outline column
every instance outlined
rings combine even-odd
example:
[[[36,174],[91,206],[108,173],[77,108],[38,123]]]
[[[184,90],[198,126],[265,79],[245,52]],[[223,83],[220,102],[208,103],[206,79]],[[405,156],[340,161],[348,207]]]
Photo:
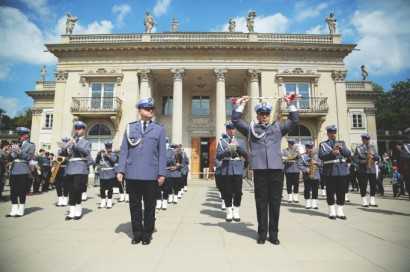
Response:
[[[259,87],[259,76],[260,72],[256,70],[252,69],[248,69],[249,79],[249,95],[251,98],[249,105],[249,108],[251,120],[256,120],[256,113],[254,109],[255,107],[259,102],[260,101],[254,98],[260,96]]]
[[[216,137],[219,138],[222,133],[224,133],[225,129],[226,117],[226,100],[225,79],[225,75],[227,71],[228,70],[222,69],[215,69],[216,81]]]
[[[347,146],[351,146],[349,132],[350,131],[347,106],[346,93],[346,87],[345,80],[347,72],[343,70],[332,71],[332,79],[334,80],[335,90],[335,103],[336,108],[335,110],[336,114],[336,118],[338,130],[338,139],[346,142]]]
[[[151,86],[151,73],[149,69],[145,69],[139,71],[141,83],[140,84],[140,98],[143,98],[152,97]]]
[[[63,136],[63,124],[65,122],[72,124],[71,120],[67,116],[67,112],[64,112],[65,104],[66,103],[72,104],[72,98],[66,101],[65,97],[66,93],[66,82],[68,78],[68,71],[58,70],[55,75],[56,81],[54,99],[53,124],[51,142],[51,148],[55,153],[58,148],[57,143],[61,141],[61,137]],[[71,136],[69,134],[64,136]]]
[[[367,134],[368,132],[371,137],[371,143],[374,144],[378,149],[377,140],[377,135],[376,116],[376,109],[374,108],[364,108],[364,112],[366,116]]]
[[[173,97],[172,120],[172,143],[178,144],[182,144],[183,122],[183,81],[184,69],[172,69],[171,71],[173,74]]]

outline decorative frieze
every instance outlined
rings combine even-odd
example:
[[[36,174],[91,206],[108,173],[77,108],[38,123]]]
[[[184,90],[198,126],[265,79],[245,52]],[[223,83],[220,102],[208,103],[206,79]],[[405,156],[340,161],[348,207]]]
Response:
[[[138,73],[140,76],[141,81],[147,81],[149,82],[151,78],[151,73],[150,69],[141,69],[143,70],[139,70]]]
[[[227,70],[225,69],[216,69],[214,70],[216,77],[217,81],[225,81],[225,75],[227,72]]]
[[[248,72],[249,78],[251,82],[253,81],[257,81],[259,80],[259,76],[260,72],[259,70],[251,69],[249,69]]]
[[[64,82],[66,81],[68,77],[68,73],[67,71],[59,70],[55,73],[56,82]]]
[[[173,77],[175,81],[178,80],[182,80],[184,75],[184,69],[180,68],[176,69],[171,69],[172,74],[173,72]]]
[[[331,75],[332,79],[337,82],[343,82],[345,80],[347,73],[347,71],[345,70],[334,70]]]
[[[82,86],[86,86],[87,84],[88,83],[94,79],[99,78],[110,78],[114,80],[118,86],[120,86],[124,77],[123,74],[118,72],[114,69],[113,69],[109,71],[107,69],[103,68],[98,68],[97,70],[93,71],[94,70],[89,70],[89,71],[80,75],[80,82]]]

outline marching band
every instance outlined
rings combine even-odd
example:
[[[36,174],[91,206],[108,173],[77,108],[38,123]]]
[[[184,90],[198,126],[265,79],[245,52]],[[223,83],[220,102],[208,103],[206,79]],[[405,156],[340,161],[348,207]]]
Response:
[[[153,98],[145,98],[138,101],[136,108],[140,119],[127,125],[119,152],[114,152],[112,142],[104,142],[105,148],[98,153],[94,161],[91,155],[91,144],[85,137],[87,125],[81,121],[75,121],[73,138],[65,137],[60,140],[57,156],[42,149],[35,156],[35,146],[30,140],[30,129],[17,127],[18,142],[2,142],[0,150],[0,198],[5,184],[6,174],[9,173],[11,210],[6,217],[24,217],[26,198],[33,186],[33,193],[48,191],[50,186],[55,187],[57,194],[56,207],[68,206],[68,213],[64,220],[80,220],[83,215],[82,201],[87,199],[87,186],[90,165],[94,165],[100,181],[100,199],[99,208],[113,208],[113,188],[118,186],[120,193],[119,202],[128,201],[133,235],[132,244],[150,245],[155,228],[155,211],[166,210],[169,205],[178,203],[188,189],[189,160],[181,143],[171,143],[167,137],[163,126],[155,121],[154,110],[155,106]],[[357,174],[363,207],[377,207],[375,196],[377,187],[378,164],[382,158],[377,154],[375,146],[370,143],[370,135],[361,134],[362,144],[357,146],[352,154],[344,141],[338,139],[336,125],[326,126],[328,140],[321,142],[316,149],[312,142],[304,145],[305,152],[301,152],[294,140],[288,139],[288,148],[280,150],[282,138],[299,124],[299,114],[294,102],[298,99],[294,94],[283,97],[288,106],[289,116],[283,123],[280,119],[271,120],[272,106],[262,101],[255,106],[256,119],[248,123],[241,119],[248,101],[256,98],[245,96],[235,99],[231,119],[225,125],[226,131],[220,137],[216,147],[214,176],[221,202],[221,209],[225,211],[225,221],[230,222],[241,222],[240,211],[242,195],[242,184],[248,166],[252,169],[258,227],[257,244],[264,244],[267,240],[275,245],[281,244],[278,237],[280,210],[284,180],[286,176],[286,189],[289,203],[298,203],[299,181],[303,181],[305,209],[318,209],[319,189],[326,197],[329,218],[347,220],[344,210],[350,181],[355,188],[354,180]],[[401,178],[410,192],[410,144],[397,145],[400,162],[401,176],[395,171],[393,180]],[[366,197],[368,183],[370,187],[370,198]],[[401,189],[395,186],[395,196]],[[237,135],[238,131],[243,137]]]

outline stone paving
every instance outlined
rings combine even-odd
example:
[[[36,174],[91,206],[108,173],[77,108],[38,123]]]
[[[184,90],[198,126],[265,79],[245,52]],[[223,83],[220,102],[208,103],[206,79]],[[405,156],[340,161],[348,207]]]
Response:
[[[361,208],[359,194],[351,194],[352,202],[346,206],[345,210],[348,220],[328,220],[325,199],[320,199],[320,210],[307,210],[303,208],[303,201],[298,204],[288,204],[284,201],[281,209],[280,234],[281,246],[274,246],[269,243],[257,245],[255,241],[257,225],[253,191],[246,181],[241,212],[242,223],[228,223],[224,221],[224,212],[219,209],[219,201],[213,181],[195,180],[190,182],[189,190],[179,204],[171,206],[167,211],[160,211],[157,215],[157,231],[150,246],[130,245],[130,228],[128,204],[119,202],[110,210],[98,210],[98,188],[89,187],[90,198],[84,205],[86,212],[82,220],[68,222],[64,221],[66,208],[55,207],[55,191],[28,197],[26,216],[19,218],[10,218],[0,217],[0,271],[8,272],[17,271],[65,271],[98,271],[145,271],[182,271],[333,271],[410,271],[410,202],[405,198],[398,200],[392,199],[388,190],[384,199],[378,199],[379,208]],[[9,202],[0,202],[0,215],[9,213]]]

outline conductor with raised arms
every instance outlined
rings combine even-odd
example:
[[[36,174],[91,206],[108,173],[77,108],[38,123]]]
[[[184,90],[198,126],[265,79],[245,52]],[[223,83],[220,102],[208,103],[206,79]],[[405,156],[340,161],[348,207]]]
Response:
[[[134,237],[131,243],[136,244],[141,243],[145,245],[150,244],[155,225],[155,209],[158,186],[163,186],[165,180],[166,170],[166,149],[165,130],[163,126],[152,120],[154,116],[154,102],[152,98],[143,98],[137,104],[137,108],[141,119],[128,124],[121,144],[117,178],[121,183],[125,176],[129,193],[129,204],[131,216],[131,224]],[[144,217],[142,214],[142,199],[144,202]]]
[[[258,235],[257,244],[264,244],[267,238],[268,230],[269,232],[269,241],[273,244],[277,245],[280,243],[278,237],[278,228],[283,182],[283,172],[284,166],[282,161],[281,148],[281,138],[294,128],[299,123],[299,115],[296,108],[292,103],[296,95],[290,95],[284,98],[289,107],[289,115],[287,120],[283,124],[279,121],[271,122],[270,117],[272,106],[265,103],[256,104],[255,110],[257,114],[257,122],[253,121],[249,124],[241,119],[243,111],[250,98],[245,96],[237,100],[231,116],[231,121],[242,134],[248,137],[250,149],[250,163],[254,176],[254,186],[258,225]]]

